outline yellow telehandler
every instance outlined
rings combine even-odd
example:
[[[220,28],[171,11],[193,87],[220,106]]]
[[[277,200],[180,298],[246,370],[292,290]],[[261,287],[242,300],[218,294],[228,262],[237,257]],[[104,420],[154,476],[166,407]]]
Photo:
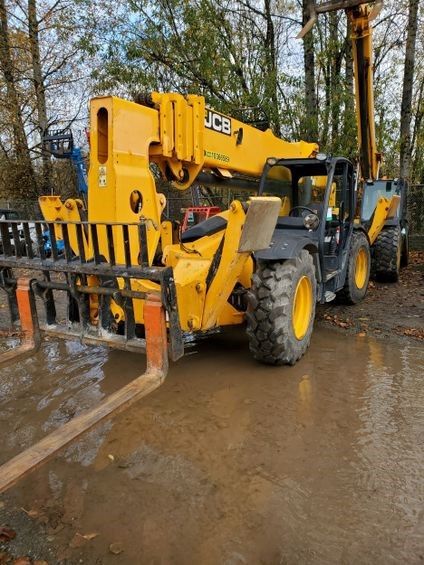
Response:
[[[0,468],[0,493],[86,430],[160,386],[168,371],[168,359],[175,361],[183,355],[185,342],[221,327],[246,323],[250,350],[257,360],[273,365],[294,364],[306,351],[312,335],[316,304],[339,298],[355,304],[365,296],[370,273],[370,249],[387,219],[396,215],[398,197],[376,200],[371,220],[365,227],[355,216],[358,175],[349,159],[319,154],[318,144],[302,142],[290,143],[207,107],[202,96],[152,92],[141,104],[109,96],[94,98],[90,105],[90,161],[87,211],[78,199],[61,200],[60,196],[42,196],[39,201],[44,220],[22,222],[0,221],[0,286],[7,294],[12,322],[21,321],[22,345],[0,355],[0,363],[8,363],[36,351],[44,333],[89,343],[100,343],[123,350],[146,352],[147,371],[88,412],[78,416]],[[152,165],[178,189],[186,190],[201,176],[204,183],[250,188],[256,194],[245,201],[233,201],[228,209],[179,234],[163,215],[167,198],[157,191]],[[59,292],[66,294],[68,315],[65,325],[57,323],[56,300]],[[49,232],[51,255],[47,255],[43,237]],[[39,319],[35,299],[45,307]],[[37,243],[34,247],[32,234],[35,230]]]

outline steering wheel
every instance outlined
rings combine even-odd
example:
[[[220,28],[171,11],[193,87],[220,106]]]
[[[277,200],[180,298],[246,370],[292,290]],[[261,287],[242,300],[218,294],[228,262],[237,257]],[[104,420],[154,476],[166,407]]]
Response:
[[[289,216],[293,216],[292,212],[296,212],[300,211],[301,210],[305,210],[310,213],[316,215],[317,215],[311,208],[304,206],[296,206],[292,208],[289,213]],[[296,217],[300,217],[301,214],[297,213],[296,213]]]

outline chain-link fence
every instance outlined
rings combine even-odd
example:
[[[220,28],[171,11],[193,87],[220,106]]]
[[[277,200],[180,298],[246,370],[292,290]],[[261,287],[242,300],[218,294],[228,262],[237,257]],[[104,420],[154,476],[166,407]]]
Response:
[[[424,184],[420,184],[416,185],[411,185],[408,196],[408,218],[411,234],[424,235]]]
[[[186,208],[196,206],[203,206],[218,207],[222,210],[227,209],[232,201],[236,199],[244,201],[248,198],[250,192],[246,191],[241,193],[228,190],[217,190],[213,192],[207,191],[192,190],[184,191],[169,190],[167,196],[167,204],[165,210],[165,215],[170,219],[179,221],[183,218]]]
[[[424,184],[418,184],[416,185],[411,185],[408,194],[408,207],[407,205],[408,220],[410,232],[410,248],[413,250],[424,250]]]
[[[3,215],[5,210],[16,211],[18,215],[19,219],[27,220],[34,219],[42,219],[41,212],[37,201],[31,200],[0,200],[0,216]]]

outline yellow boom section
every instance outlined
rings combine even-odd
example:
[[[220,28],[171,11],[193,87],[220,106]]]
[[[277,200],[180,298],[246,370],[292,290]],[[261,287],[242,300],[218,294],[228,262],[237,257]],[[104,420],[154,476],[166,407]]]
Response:
[[[351,26],[351,35],[354,70],[356,110],[356,116],[362,178],[366,180],[374,180],[378,178],[381,155],[377,150],[376,143],[374,109],[373,68],[373,54],[371,22],[376,18],[382,7],[382,0],[377,0],[373,2],[365,2],[361,0],[331,0],[311,5],[311,17],[299,34],[298,38],[303,38],[311,29],[317,19],[317,15],[344,9],[348,16]]]
[[[90,110],[90,165],[88,183],[88,221],[97,224],[106,223],[110,226],[98,226],[98,248],[105,261],[113,260],[118,264],[139,265],[139,229],[145,230],[147,249],[143,252],[149,266],[161,264],[173,268],[181,329],[186,331],[205,330],[222,325],[242,323],[244,314],[227,301],[237,282],[249,287],[253,268],[251,252],[238,250],[243,228],[246,224],[246,213],[240,202],[233,202],[228,210],[220,214],[227,228],[184,245],[173,239],[170,221],[161,221],[167,198],[158,192],[150,165],[157,164],[163,176],[180,189],[188,189],[202,171],[210,172],[220,177],[230,179],[234,174],[259,180],[267,158],[312,157],[318,152],[318,144],[300,141],[293,144],[278,138],[269,130],[264,132],[206,107],[203,96],[153,93],[146,105],[108,96],[92,99]],[[61,202],[60,197],[42,197],[39,204],[47,221],[81,219],[81,211],[74,201]],[[138,292],[159,292],[159,286],[151,280],[132,280],[132,289]],[[144,299],[133,300],[135,323],[144,322]],[[112,301],[111,309],[116,324],[125,319],[123,309]],[[85,255],[89,258],[94,253],[91,233],[84,234]],[[262,230],[265,223],[276,219],[264,213],[255,228]],[[69,229],[71,244],[77,254],[73,225]],[[130,244],[130,262],[125,254],[125,236]],[[129,224],[126,236],[120,224]],[[97,305],[91,296],[89,304]],[[115,245],[110,248],[111,239]]]
[[[362,4],[354,8],[348,9],[347,13],[351,24],[352,36],[352,48],[354,63],[354,68],[356,108],[356,114],[361,163],[361,170],[362,176],[365,180],[378,178],[381,155],[377,150],[375,128],[374,105],[373,70],[373,53],[371,20],[375,18],[376,12],[367,4]]]
[[[225,178],[231,178],[233,173],[259,178],[268,157],[288,158],[313,156],[318,150],[317,143],[307,143],[303,141],[291,143],[276,137],[271,130],[261,131],[240,121],[205,107],[204,97],[194,95],[184,96],[174,93],[152,93],[151,104],[157,110],[159,119],[159,133],[160,143],[151,147],[152,161],[158,163],[165,177],[173,180],[176,187],[182,189],[188,188],[201,170],[213,170]]]
[[[302,142],[290,143],[277,137],[269,130],[264,132],[234,119],[206,108],[204,97],[191,95],[185,97],[174,93],[152,93],[150,107],[113,97],[99,97],[91,100],[90,159],[88,203],[88,220],[92,222],[141,222],[146,225],[149,261],[151,265],[166,226],[161,226],[161,215],[166,203],[164,195],[157,193],[154,177],[150,169],[150,163],[157,163],[165,178],[173,181],[175,186],[181,189],[189,188],[201,171],[210,170],[223,177],[231,178],[234,173],[260,178],[267,157],[312,157],[318,150],[318,144]],[[100,240],[101,251],[108,257],[108,251]],[[122,249],[116,249],[117,261],[121,259]],[[137,257],[132,257],[133,264],[137,263]]]

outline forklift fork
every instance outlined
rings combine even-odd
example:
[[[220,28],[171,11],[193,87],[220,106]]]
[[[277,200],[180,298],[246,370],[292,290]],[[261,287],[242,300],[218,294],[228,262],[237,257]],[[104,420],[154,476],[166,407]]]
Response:
[[[4,492],[22,478],[43,464],[61,449],[100,422],[122,411],[140,399],[152,392],[164,382],[168,372],[168,352],[165,310],[159,296],[151,294],[147,296],[144,308],[147,364],[146,371],[141,375],[120,389],[108,396],[94,407],[75,417],[59,428],[0,467],[0,493]],[[39,347],[40,340],[35,313],[34,299],[29,279],[19,279],[17,291],[18,306],[23,330],[23,342],[19,349],[15,349],[2,355],[0,362],[6,360],[10,361],[33,352]]]
[[[27,277],[21,277],[17,279],[16,294],[16,299],[21,325],[21,345],[0,354],[0,368],[18,360],[24,359],[37,351],[40,346],[41,340],[34,295],[31,285],[31,278]]]
[[[0,467],[0,493],[45,462],[61,449],[100,422],[123,410],[160,386],[168,374],[168,356],[175,361],[185,353],[178,313],[175,284],[172,269],[164,266],[149,266],[145,259],[146,243],[145,230],[137,224],[103,224],[47,222],[52,241],[52,257],[46,257],[42,242],[42,222],[22,222],[26,252],[23,253],[16,222],[0,221],[0,288],[7,293],[12,323],[20,320],[21,345],[0,354],[0,367],[34,354],[39,348],[42,334],[54,335],[87,343],[103,344],[113,348],[145,353],[147,358],[146,371],[123,387],[105,398],[97,405],[74,418]],[[68,292],[69,305],[73,305],[78,312],[68,315],[68,324],[57,323],[53,291]],[[125,310],[124,331],[115,332],[110,307],[112,299]],[[134,318],[133,301],[143,299],[143,338],[138,335]],[[103,232],[107,234],[106,242],[110,257],[108,262],[100,252],[98,235]],[[98,301],[98,324],[91,324],[90,299],[94,295]],[[92,257],[86,257],[83,233],[91,233],[94,251]],[[40,323],[37,315],[36,296],[40,297],[44,305],[46,320]],[[58,225],[63,234],[64,254],[58,254],[55,233]],[[155,283],[143,292],[131,285],[133,280],[147,280]],[[117,263],[114,250],[119,247],[118,235],[122,235],[124,258],[121,263]],[[31,227],[36,230],[38,249],[34,249],[29,238]],[[136,265],[131,262],[131,242],[139,260]],[[75,252],[71,250],[70,230],[76,234]],[[33,270],[33,275],[22,277],[17,274],[23,270]]]

